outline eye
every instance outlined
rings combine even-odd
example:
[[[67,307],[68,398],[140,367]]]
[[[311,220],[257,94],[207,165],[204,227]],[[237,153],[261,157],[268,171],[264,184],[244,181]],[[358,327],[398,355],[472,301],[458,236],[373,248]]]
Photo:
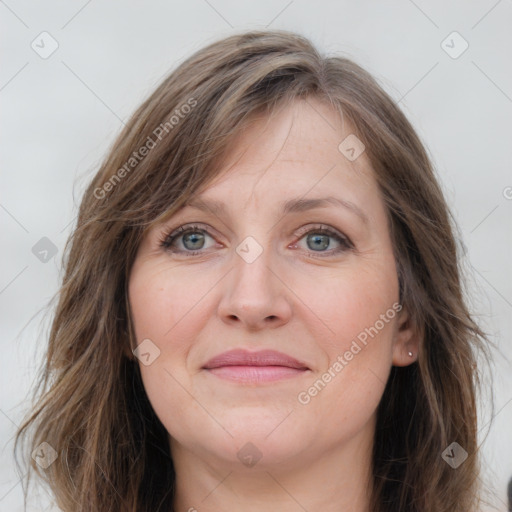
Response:
[[[355,247],[350,240],[336,230],[323,225],[320,225],[311,227],[309,226],[304,229],[299,230],[296,234],[296,236],[306,235],[307,236],[302,236],[300,240],[305,239],[306,241],[307,250],[311,251],[317,255],[324,257],[330,256],[353,249]],[[335,240],[334,244],[333,244],[330,238]],[[296,247],[297,243],[292,245]]]
[[[345,236],[332,228],[320,224],[316,226],[303,228],[296,232],[294,236],[300,236],[300,240],[305,239],[307,247],[306,250],[322,257],[328,257],[349,250],[354,249],[352,242]],[[208,247],[205,246],[207,237],[214,241],[206,229],[198,225],[183,225],[163,237],[159,242],[160,246],[171,253],[193,256],[203,254]],[[295,248],[299,245],[297,241],[289,247]],[[334,239],[334,243],[330,240]]]
[[[165,235],[163,239],[160,242],[160,246],[169,251],[175,253],[181,253],[189,256],[201,254],[201,250],[205,248],[205,242],[206,238],[213,238],[208,234],[206,230],[197,225],[193,225],[189,226],[185,225],[178,228],[169,234]],[[175,247],[181,245],[182,247]]]

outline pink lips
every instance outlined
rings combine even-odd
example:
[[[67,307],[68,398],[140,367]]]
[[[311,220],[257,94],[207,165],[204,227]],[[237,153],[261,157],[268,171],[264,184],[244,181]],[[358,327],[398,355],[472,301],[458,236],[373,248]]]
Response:
[[[303,363],[285,354],[271,350],[264,350],[256,352],[252,352],[240,349],[236,349],[221,354],[213,358],[206,363],[203,368],[207,370],[212,374],[224,379],[240,382],[268,382],[296,376],[302,375],[310,369]]]

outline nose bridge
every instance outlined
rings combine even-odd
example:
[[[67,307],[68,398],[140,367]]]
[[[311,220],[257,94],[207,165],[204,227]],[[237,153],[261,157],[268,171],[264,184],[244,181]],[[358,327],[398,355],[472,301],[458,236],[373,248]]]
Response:
[[[261,234],[257,237],[250,235],[246,237],[237,245],[233,259],[234,271],[233,282],[233,290],[237,290],[242,292],[246,295],[244,299],[250,301],[252,296],[256,297],[262,293],[269,294],[272,287],[270,282],[272,275],[270,268],[272,257],[271,243],[268,237],[264,238]]]
[[[271,239],[261,228],[257,234],[246,236],[235,248],[232,261],[233,269],[231,276],[224,289],[219,308],[219,313],[224,321],[232,321],[237,319],[248,327],[253,328],[263,327],[270,319],[276,325],[280,324],[289,318],[290,310],[285,288],[279,279],[273,274],[272,267],[276,257],[273,253]]]

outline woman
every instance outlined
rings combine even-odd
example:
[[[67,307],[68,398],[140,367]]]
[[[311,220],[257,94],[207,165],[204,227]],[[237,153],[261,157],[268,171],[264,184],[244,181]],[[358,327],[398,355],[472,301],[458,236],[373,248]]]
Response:
[[[287,31],[264,31],[231,36],[202,49],[179,66],[135,112],[84,195],[65,266],[66,270],[52,327],[40,400],[16,437],[30,439],[31,467],[49,482],[61,510],[129,511],[318,510],[452,512],[477,510],[479,501],[476,402],[476,349],[485,349],[485,337],[465,307],[451,217],[424,147],[401,111],[368,73],[346,58],[321,56],[307,39]]]

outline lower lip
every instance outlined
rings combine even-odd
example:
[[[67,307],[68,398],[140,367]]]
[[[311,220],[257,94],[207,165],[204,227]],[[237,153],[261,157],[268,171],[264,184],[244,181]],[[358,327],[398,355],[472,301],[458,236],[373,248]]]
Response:
[[[226,366],[215,368],[207,369],[208,372],[220,378],[237,382],[253,383],[264,382],[271,382],[304,375],[308,370],[279,366]]]

